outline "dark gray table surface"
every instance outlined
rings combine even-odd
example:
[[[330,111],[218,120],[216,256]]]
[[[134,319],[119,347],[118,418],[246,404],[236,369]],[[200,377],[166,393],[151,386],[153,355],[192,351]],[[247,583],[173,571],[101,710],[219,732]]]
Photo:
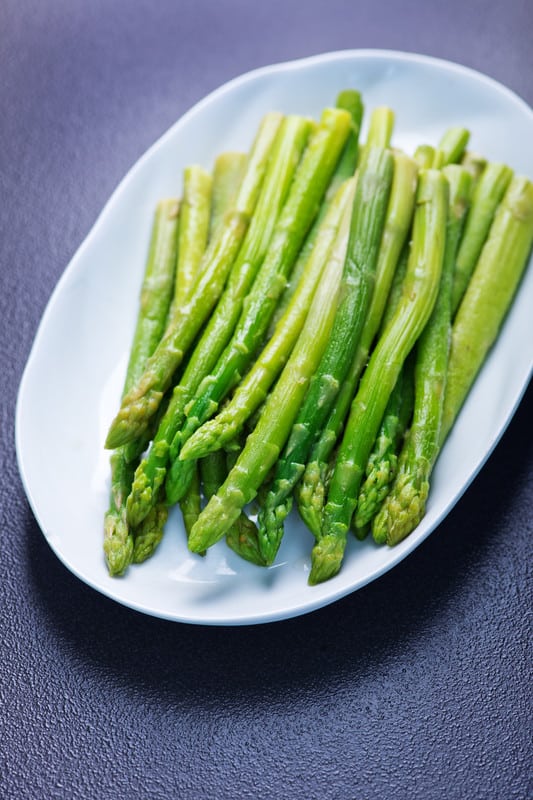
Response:
[[[374,47],[418,51],[463,63],[495,77],[533,104],[533,4],[524,2],[335,0],[298,2],[103,0],[3,0],[0,12],[0,315],[1,332],[0,633],[0,796],[7,798],[421,798],[527,798],[530,781],[530,561],[533,505],[531,428],[533,393],[529,389],[514,419],[482,473],[438,530],[400,566],[359,592],[323,610],[295,620],[256,627],[225,629],[187,626],[151,619],[112,602],[78,581],[57,560],[40,533],[22,490],[14,450],[14,411],[18,385],[38,322],[57,280],[119,180],[145,149],[191,105],[222,82],[256,66],[335,49]]]

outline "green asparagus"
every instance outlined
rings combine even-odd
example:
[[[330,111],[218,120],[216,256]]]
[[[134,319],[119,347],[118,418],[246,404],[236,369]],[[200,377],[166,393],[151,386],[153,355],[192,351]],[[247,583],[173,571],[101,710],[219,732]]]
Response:
[[[334,319],[339,293],[342,271],[349,234],[350,213],[347,209],[322,280],[323,291],[315,293],[307,319],[289,359],[279,379],[267,400],[256,427],[248,437],[235,465],[219,490],[210,500],[194,526],[189,539],[189,548],[194,552],[200,552],[220,539],[239,516],[242,510],[256,495],[259,488],[277,459],[285,443],[312,376],[320,360],[327,343]]]
[[[441,139],[436,150],[432,166],[435,169],[440,169],[446,165],[454,164],[460,161],[463,156],[465,149],[470,137],[469,130],[459,127],[454,127],[447,130]]]
[[[143,519],[157,500],[166,474],[171,444],[184,421],[185,409],[205,375],[212,369],[232,333],[241,311],[244,299],[264,257],[275,225],[309,133],[309,123],[302,118],[294,116],[284,119],[275,141],[268,169],[254,216],[221,298],[191,356],[179,383],[174,388],[169,406],[157,430],[151,449],[136,471],[131,493],[127,501],[127,516],[130,525],[136,525]]]
[[[340,186],[348,179],[353,176],[357,164],[359,148],[359,136],[364,109],[361,96],[358,91],[349,89],[340,92],[336,101],[336,107],[348,111],[351,117],[351,127],[342,153],[317,215],[301,249],[291,274],[289,282],[278,303],[272,318],[271,326],[273,331],[284,314],[300,282],[301,277],[315,245],[324,218]]]
[[[443,264],[448,196],[447,181],[438,170],[425,170],[420,173],[413,229],[413,240],[403,294],[396,313],[376,345],[357,391],[338,453],[325,508],[321,535],[312,552],[312,566],[309,578],[311,584],[321,582],[335,575],[340,568],[345,550],[347,534],[355,507],[362,475],[389,398],[405,360],[428,320],[436,299]]]
[[[227,152],[220,155],[216,158],[213,173],[211,212],[209,231],[210,239],[217,230],[226,212],[235,205],[237,194],[245,172],[247,159],[246,154],[238,152]]]
[[[496,163],[489,163],[483,172],[475,188],[470,211],[467,218],[464,233],[457,256],[454,277],[452,295],[452,315],[456,311],[475,267],[484,244],[497,208],[503,197],[513,175],[512,171],[507,165]]]
[[[401,153],[394,153],[394,174],[384,230],[378,258],[375,287],[358,348],[355,349],[350,367],[325,425],[311,452],[304,474],[297,491],[297,497],[299,513],[315,536],[319,536],[323,509],[327,487],[327,477],[330,473],[328,466],[330,457],[340,434],[361,373],[367,361],[371,346],[380,326],[391,285],[401,266],[398,262],[410,229],[414,206],[417,181],[417,169],[413,160]]]
[[[179,459],[180,448],[200,425],[215,414],[219,403],[238,382],[252,359],[267,329],[277,302],[311,223],[318,209],[350,130],[351,119],[348,112],[337,109],[325,109],[321,123],[312,136],[297,171],[288,197],[276,226],[270,248],[248,296],[232,339],[211,374],[205,377],[187,411],[187,420],[181,431],[177,433],[171,447],[172,466],[167,474],[166,491],[169,502],[177,502],[187,487],[193,462]]]
[[[149,252],[141,291],[140,306],[127,369],[123,393],[127,393],[142,373],[147,359],[153,352],[163,334],[172,297],[176,262],[179,204],[176,199],[159,202],[156,210]],[[125,503],[130,490],[137,459],[147,442],[143,439],[118,448],[111,456],[111,489],[110,506],[104,518],[104,552],[110,575],[121,575],[131,561],[133,554],[133,538],[125,518]]]
[[[444,260],[438,295],[431,315],[417,343],[415,366],[415,391],[413,421],[405,444],[400,454],[397,476],[382,506],[373,521],[372,529],[375,542],[393,544],[408,535],[420,521],[424,514],[429,487],[429,479],[438,451],[448,364],[451,322],[451,299],[455,261],[464,221],[470,199],[472,177],[464,167],[452,165],[444,168],[443,172],[449,184],[449,203]]]
[[[173,305],[171,312],[171,319],[175,309],[181,307],[188,299],[198,275],[201,262],[206,248],[210,215],[212,183],[212,176],[199,166],[194,165],[184,169],[183,196],[180,209],[180,219],[178,243],[178,265]]]
[[[223,447],[237,435],[246,421],[265,399],[271,385],[285,364],[304,323],[313,297],[337,232],[342,215],[353,199],[354,183],[355,179],[351,179],[341,186],[330,206],[298,286],[284,315],[278,323],[272,337],[250,370],[237,388],[231,400],[216,417],[204,423],[185,444],[182,453],[183,458],[198,458]]]
[[[345,260],[340,298],[332,331],[320,363],[311,380],[309,390],[297,416],[285,449],[277,464],[272,484],[258,518],[260,548],[267,563],[272,563],[279,547],[283,531],[283,523],[292,506],[292,490],[302,475],[313,441],[320,432],[350,365],[353,351],[357,348],[374,287],[376,268],[393,174],[393,158],[389,150],[367,146],[360,166],[352,211],[351,233]]]
[[[365,469],[365,479],[360,489],[356,507],[355,526],[357,530],[366,528],[379,509],[389,491],[397,471],[398,454],[412,415],[414,394],[412,369],[407,368],[410,361],[409,357],[399,376],[389,400],[374,446]]]
[[[207,250],[200,268],[200,277],[187,303],[176,311],[173,321],[153,354],[147,361],[144,372],[123,398],[121,408],[113,421],[107,437],[106,447],[113,449],[138,437],[146,431],[152,417],[156,412],[179,364],[217,301],[244,237],[258,197],[275,136],[281,122],[281,115],[273,112],[264,118],[253,146],[234,209],[227,213],[223,224]]]
[[[445,439],[488,352],[495,340],[511,303],[526,265],[533,241],[533,182],[523,177],[516,176],[512,180],[498,209],[476,267],[453,322],[447,384],[445,396],[441,434],[441,445]]]

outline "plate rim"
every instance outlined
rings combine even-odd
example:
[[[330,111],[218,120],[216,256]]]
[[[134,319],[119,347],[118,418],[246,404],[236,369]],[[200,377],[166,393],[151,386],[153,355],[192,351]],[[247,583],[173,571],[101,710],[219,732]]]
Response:
[[[315,599],[299,601],[286,608],[268,614],[262,611],[230,618],[187,616],[149,607],[121,596],[119,590],[121,578],[117,578],[117,591],[107,587],[83,572],[66,557],[50,536],[40,516],[25,469],[22,439],[22,409],[26,388],[43,332],[58,300],[63,286],[97,234],[101,220],[120,199],[146,160],[181,128],[202,111],[204,107],[236,88],[262,77],[282,72],[288,69],[292,71],[327,62],[373,58],[431,65],[480,81],[506,97],[528,115],[533,125],[533,110],[520,95],[494,78],[473,68],[443,58],[407,51],[367,48],[330,51],[261,66],[240,74],[218,86],[190,107],[143,152],[127,170],[111,193],[63,271],[52,290],[33,336],[17,393],[15,413],[15,445],[18,470],[27,499],[38,526],[52,550],[68,570],[87,585],[101,594],[136,612],[164,620],[189,624],[228,627],[262,624],[295,618],[327,606],[355,592],[379,578],[395,567],[433,533],[468,489],[491,455],[507,429],[527,389],[533,373],[533,361],[527,377],[503,425],[489,443],[483,458],[461,486],[460,492],[449,501],[427,530],[409,537],[393,549],[394,556],[349,586],[340,585],[338,589],[331,588],[325,597],[319,591]]]

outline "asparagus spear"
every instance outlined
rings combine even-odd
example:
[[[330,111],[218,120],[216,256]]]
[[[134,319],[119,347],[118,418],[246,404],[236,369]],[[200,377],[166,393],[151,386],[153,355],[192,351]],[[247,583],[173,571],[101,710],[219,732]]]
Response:
[[[357,348],[372,296],[379,250],[393,175],[393,157],[387,149],[367,147],[360,165],[352,211],[350,238],[346,255],[339,303],[331,335],[319,365],[311,380],[309,390],[297,416],[284,452],[277,463],[272,483],[258,517],[260,548],[267,563],[273,562],[281,541],[284,521],[292,506],[292,491],[302,474],[314,439],[321,430],[352,360],[353,349]]]
[[[340,186],[353,175],[357,164],[359,148],[359,136],[364,109],[361,96],[358,91],[349,89],[340,92],[336,101],[336,107],[348,111],[351,117],[351,127],[342,153],[318,213],[301,249],[291,275],[289,283],[278,303],[272,319],[272,328],[275,328],[287,309],[298,286],[302,275],[315,245],[324,218]]]
[[[281,114],[271,113],[264,118],[253,146],[246,172],[237,199],[235,208],[226,214],[224,223],[208,248],[200,268],[200,277],[187,303],[177,310],[172,322],[152,356],[148,359],[144,372],[125,395],[120,409],[112,424],[107,437],[106,447],[113,449],[143,434],[147,429],[152,417],[156,412],[177,368],[220,295],[230,269],[244,238],[260,190],[274,138],[281,121]]]
[[[199,166],[194,165],[185,168],[184,173],[183,195],[180,212],[180,220],[178,244],[178,265],[172,313],[187,301],[193,288],[206,247],[210,214],[212,183],[212,176]]]
[[[127,513],[129,524],[136,525],[144,518],[159,496],[159,490],[165,477],[171,442],[183,423],[185,408],[204,377],[213,367],[232,333],[241,311],[245,296],[264,257],[278,216],[309,133],[309,123],[301,117],[289,116],[283,121],[275,141],[268,169],[254,215],[239,254],[230,274],[227,286],[218,304],[190,358],[179,384],[175,387],[167,410],[157,430],[151,449],[136,471],[131,493],[127,501]]]
[[[432,166],[435,169],[440,169],[446,165],[458,163],[461,160],[470,137],[469,131],[464,128],[458,127],[452,127],[446,131],[440,141],[436,151]]]
[[[244,506],[252,500],[275,462],[289,434],[295,417],[306,392],[310,378],[319,363],[331,330],[338,300],[342,270],[349,233],[350,214],[347,208],[337,239],[322,280],[323,291],[315,293],[308,316],[292,353],[276,385],[267,400],[256,427],[248,437],[235,465],[219,490],[210,500],[194,526],[189,541],[189,548],[194,552],[200,552],[220,539],[239,516]]]
[[[186,489],[191,471],[192,462],[178,459],[179,451],[185,442],[199,426],[216,412],[219,403],[239,380],[252,359],[268,327],[275,307],[311,222],[316,214],[323,194],[328,185],[350,129],[350,115],[345,111],[337,109],[325,109],[321,123],[311,138],[298,169],[287,200],[277,223],[270,248],[247,299],[233,337],[213,371],[201,383],[194,399],[187,411],[187,420],[181,432],[176,435],[171,447],[172,466],[167,474],[166,491],[169,502],[176,502]]]
[[[328,465],[331,454],[339,437],[362,370],[367,362],[370,348],[380,326],[391,285],[402,268],[398,261],[408,235],[413,213],[417,179],[417,169],[413,160],[397,151],[394,155],[395,165],[390,198],[376,272],[376,282],[369,310],[358,348],[354,352],[350,367],[323,430],[314,445],[297,492],[298,507],[301,516],[315,536],[319,536],[329,470]],[[403,275],[399,287],[403,285]]]
[[[487,166],[487,160],[484,156],[472,151],[466,151],[462,158],[460,163],[469,171],[472,176],[473,181],[472,184],[472,189],[474,189]]]
[[[474,190],[471,207],[467,219],[463,236],[457,256],[454,277],[452,295],[452,315],[456,311],[475,267],[484,244],[497,208],[503,197],[513,175],[512,170],[504,164],[496,163],[489,163],[480,178]]]
[[[435,160],[436,151],[431,145],[425,144],[421,144],[416,149],[413,157],[415,161],[420,169],[431,169]]]
[[[123,394],[127,393],[142,372],[147,358],[152,354],[164,330],[173,292],[178,224],[179,202],[174,199],[159,202],[156,209],[149,252],[142,286],[139,311],[125,379]],[[125,519],[125,501],[130,491],[135,465],[135,457],[140,454],[145,444],[144,440],[118,448],[111,456],[111,489],[110,506],[104,518],[104,552],[110,575],[122,574],[132,559],[133,549],[133,539]]]
[[[271,385],[285,364],[304,323],[311,302],[320,280],[322,272],[335,238],[342,215],[353,199],[354,183],[355,179],[351,179],[341,186],[330,206],[298,286],[284,315],[278,323],[273,335],[250,370],[237,388],[231,400],[216,417],[204,423],[185,444],[182,453],[183,458],[198,458],[223,447],[238,434],[246,421],[265,399]]]
[[[425,170],[420,173],[413,229],[413,239],[403,295],[395,315],[378,342],[362,378],[352,405],[345,432],[340,446],[324,512],[323,526],[320,537],[312,552],[312,566],[308,582],[315,584],[336,575],[341,566],[348,532],[355,507],[362,475],[389,398],[405,360],[428,320],[436,299],[443,263],[448,195],[447,182],[441,171]]]
[[[239,188],[245,171],[247,158],[244,153],[236,152],[227,152],[221,154],[216,158],[213,173],[212,199],[211,206],[210,231],[209,235],[211,238],[219,226],[226,211],[234,206]]]
[[[371,454],[365,470],[365,479],[359,492],[356,509],[355,519],[356,535],[358,530],[365,530],[379,509],[389,491],[396,474],[398,457],[402,440],[408,427],[412,415],[414,394],[412,370],[407,368],[410,358],[408,358],[404,367],[401,371],[390,398]]]
[[[451,322],[451,298],[455,260],[470,196],[472,179],[470,173],[463,167],[452,165],[443,170],[449,184],[449,206],[444,259],[439,292],[431,316],[417,343],[415,367],[415,392],[413,422],[406,442],[401,451],[396,479],[380,510],[374,519],[372,528],[375,541],[379,543],[399,541],[414,529],[424,515],[431,471],[438,452],[447,371]]]
[[[133,556],[133,563],[142,563],[150,557],[162,539],[164,529],[168,516],[168,507],[162,503],[157,503],[151,510],[145,519],[135,528],[135,532]]]
[[[509,308],[526,265],[533,241],[533,184],[527,178],[516,176],[512,180],[498,209],[476,267],[453,322],[448,374],[440,441],[443,443],[490,348],[494,342]]]

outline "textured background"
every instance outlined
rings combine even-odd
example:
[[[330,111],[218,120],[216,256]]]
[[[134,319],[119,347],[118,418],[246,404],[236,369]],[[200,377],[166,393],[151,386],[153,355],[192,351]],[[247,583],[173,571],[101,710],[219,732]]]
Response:
[[[311,616],[256,628],[212,629],[161,622],[122,608],[77,581],[55,558],[41,535],[24,496],[15,462],[13,422],[17,388],[36,328],[53,287],[119,180],[150,143],[198,99],[229,78],[263,64],[336,49],[374,46],[417,51],[458,61],[488,73],[533,103],[532,6],[530,0],[447,2],[352,0],[262,2],[190,0],[158,2],[151,0],[2,0],[0,42],[0,257],[1,391],[0,508],[0,797],[15,798],[313,798],[527,798],[531,747],[527,685],[531,659],[528,583],[533,512],[531,427],[533,393],[530,389],[509,429],[477,480],[436,533],[398,568],[356,594]]]

